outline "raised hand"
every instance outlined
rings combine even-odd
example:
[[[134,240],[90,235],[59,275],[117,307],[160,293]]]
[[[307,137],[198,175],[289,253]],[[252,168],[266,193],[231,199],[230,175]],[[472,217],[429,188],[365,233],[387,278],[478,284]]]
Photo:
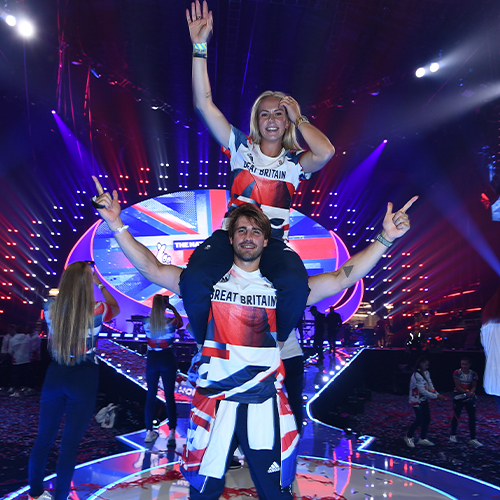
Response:
[[[96,272],[94,270],[93,275],[93,282],[96,286],[97,285],[101,284],[101,282]]]
[[[410,221],[406,212],[418,198],[418,196],[414,196],[397,212],[393,214],[393,204],[389,201],[386,213],[383,223],[383,228],[385,235],[383,235],[387,240],[392,241],[404,235],[410,228]]]
[[[95,176],[91,176],[95,183],[98,195],[95,203],[105,207],[97,210],[98,212],[103,219],[107,223],[111,230],[115,230],[122,225],[120,217],[121,207],[118,201],[118,194],[116,190],[113,191],[112,195],[108,192],[104,191],[98,179]]]
[[[191,14],[187,8],[186,11],[186,16],[192,43],[207,43],[213,31],[213,19],[212,12],[208,10],[208,6],[206,0],[203,1],[203,6],[201,7],[199,0],[197,0],[191,4]]]
[[[285,107],[289,120],[295,123],[295,122],[300,115],[301,117],[301,112],[300,107],[298,103],[293,97],[289,96],[285,96],[285,97],[281,99],[279,105]]]

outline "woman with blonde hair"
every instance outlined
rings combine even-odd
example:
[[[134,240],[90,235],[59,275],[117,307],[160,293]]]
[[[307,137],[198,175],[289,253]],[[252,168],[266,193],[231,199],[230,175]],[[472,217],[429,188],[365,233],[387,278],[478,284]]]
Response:
[[[45,314],[49,332],[48,348],[52,357],[43,385],[41,397],[38,435],[30,455],[29,464],[29,497],[33,499],[52,500],[67,500],[77,457],[78,446],[94,412],[98,387],[98,367],[95,355],[96,343],[103,321],[109,321],[119,313],[119,307],[117,303],[101,282],[92,268],[93,262],[78,261],[68,265],[61,278],[58,295],[56,299],[46,303]],[[43,481],[47,457],[56,438],[63,416],[65,421],[62,434],[56,469],[57,478],[54,497],[47,491],[43,491]],[[101,290],[105,301],[95,302],[93,284]]]
[[[146,370],[147,394],[145,409],[146,443],[153,442],[158,436],[158,432],[153,429],[153,418],[159,379],[161,375],[163,385],[169,429],[170,433],[167,440],[167,447],[175,447],[175,432],[177,420],[175,397],[174,393],[177,368],[176,360],[171,348],[176,330],[182,327],[182,319],[175,307],[169,303],[169,297],[156,294],[153,299],[151,314],[144,322],[144,327],[147,337],[148,346]],[[165,318],[165,309],[169,309],[174,313],[174,318]]]
[[[313,172],[320,170],[333,157],[335,150],[329,139],[302,114],[298,102],[292,97],[281,92],[266,91],[259,96],[252,107],[249,137],[232,125],[213,102],[207,68],[207,43],[213,30],[213,18],[205,0],[202,5],[196,0],[186,14],[191,40],[193,44],[193,86],[194,104],[211,133],[230,159],[231,173],[229,206],[221,230],[217,231],[194,251],[187,267],[181,276],[180,286],[185,308],[197,342],[203,344],[210,306],[210,297],[214,285],[232,268],[233,254],[227,233],[228,213],[244,203],[256,204],[271,221],[273,235],[263,253],[260,265],[261,273],[272,282],[277,291],[277,307],[276,316],[278,341],[285,341],[298,322],[304,311],[309,293],[307,272],[299,256],[287,245],[291,203],[293,195],[301,180],[310,178]],[[309,149],[304,150],[299,146],[296,136],[298,130]]]

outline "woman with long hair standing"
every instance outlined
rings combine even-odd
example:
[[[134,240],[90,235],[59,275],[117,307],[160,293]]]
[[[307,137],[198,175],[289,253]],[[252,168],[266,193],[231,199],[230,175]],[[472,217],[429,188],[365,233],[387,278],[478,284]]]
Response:
[[[148,342],[147,362],[146,367],[147,395],[145,410],[145,423],[147,432],[145,442],[152,442],[158,437],[158,433],[153,429],[153,417],[158,386],[160,375],[163,383],[168,422],[170,432],[167,441],[167,447],[175,447],[175,433],[177,418],[174,392],[177,369],[176,359],[171,348],[176,330],[183,326],[182,319],[175,307],[169,303],[168,296],[156,294],[153,299],[151,314],[144,322],[144,326]],[[164,317],[166,309],[170,309],[175,314],[173,318]]]
[[[425,356],[420,356],[417,361],[410,382],[409,401],[413,408],[415,413],[415,420],[404,437],[405,442],[410,449],[415,447],[413,436],[418,427],[421,427],[420,438],[416,444],[427,446],[434,446],[434,443],[427,438],[427,433],[431,418],[429,404],[429,399],[437,399],[444,402],[447,398],[436,391],[431,380],[429,372],[429,359]]]
[[[45,307],[45,316],[49,331],[49,350],[52,357],[43,386],[41,397],[38,435],[29,459],[29,497],[33,499],[52,500],[52,495],[43,489],[43,481],[48,454],[56,438],[63,416],[65,420],[56,468],[57,477],[54,500],[66,500],[68,496],[77,456],[78,447],[94,412],[98,387],[98,367],[95,355],[96,343],[103,321],[109,321],[119,313],[119,307],[116,301],[107,290],[93,271],[91,262],[78,261],[69,265],[62,275],[57,298]],[[105,302],[95,302],[93,285],[97,286],[102,292]]]

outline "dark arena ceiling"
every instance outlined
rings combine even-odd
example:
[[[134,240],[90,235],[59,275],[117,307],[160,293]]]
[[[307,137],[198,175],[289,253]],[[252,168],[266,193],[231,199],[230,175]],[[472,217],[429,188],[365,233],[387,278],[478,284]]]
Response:
[[[480,307],[500,283],[500,222],[493,222],[491,207],[499,194],[497,158],[500,151],[500,5],[497,0],[341,0],[213,0],[208,4],[214,15],[214,33],[208,48],[208,65],[215,102],[232,124],[248,133],[248,113],[255,98],[265,89],[281,90],[294,96],[312,122],[328,135],[338,151],[332,161],[310,181],[301,184],[295,199],[296,207],[342,237],[351,252],[359,251],[377,234],[388,200],[402,206],[415,193],[421,198],[411,209],[413,228],[388,261],[383,260],[365,281],[367,299],[379,309],[390,300],[398,313],[413,313],[417,308]],[[185,13],[191,2],[180,0],[28,0],[6,3],[0,23],[0,172],[1,179],[0,330],[9,322],[34,321],[48,289],[56,286],[70,248],[98,218],[88,201],[93,193],[92,174],[100,175],[109,189],[120,188],[121,201],[129,205],[167,191],[225,187],[219,148],[193,109],[191,90],[191,49]],[[8,13],[34,22],[35,34],[28,40],[3,21]],[[360,176],[357,168],[385,139],[389,140],[369,177]],[[439,62],[440,70],[416,79],[415,69]],[[68,150],[64,135],[72,134],[82,147],[77,153]],[[445,297],[468,290],[474,291],[451,303]],[[53,109],[66,127],[56,124]]]

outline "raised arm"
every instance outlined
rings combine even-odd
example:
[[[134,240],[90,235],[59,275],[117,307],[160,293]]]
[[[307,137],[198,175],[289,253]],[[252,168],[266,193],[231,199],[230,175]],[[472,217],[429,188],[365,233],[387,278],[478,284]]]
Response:
[[[112,318],[116,317],[120,313],[120,308],[115,298],[111,294],[105,287],[100,280],[100,279],[95,271],[93,274],[93,281],[95,285],[99,288],[104,298],[106,303],[110,306],[112,313]]]
[[[387,251],[387,246],[377,239],[365,249],[352,257],[346,262],[335,272],[320,274],[309,278],[309,286],[311,290],[307,304],[313,304],[337,293],[344,289],[348,288],[367,274]],[[409,218],[406,212],[419,197],[415,195],[399,212],[393,213],[393,205],[389,201],[383,223],[383,229],[380,239],[388,244],[402,236],[409,230],[410,226]]]
[[[93,176],[98,194],[97,199],[93,201],[98,205],[102,205],[103,208],[97,208],[100,215],[113,233],[116,240],[125,255],[135,268],[149,281],[168,289],[174,293],[180,294],[179,279],[182,269],[176,266],[161,264],[152,253],[152,252],[134,238],[125,227],[120,217],[121,208],[118,199],[117,191],[115,190],[112,195],[108,192],[104,192],[100,183],[97,178]]]
[[[200,114],[211,133],[220,144],[226,148],[229,146],[230,129],[230,124],[213,102],[209,78],[207,68],[207,44],[213,29],[213,20],[212,11],[209,12],[207,2],[203,0],[203,4],[201,7],[199,0],[191,3],[191,14],[187,8],[186,14],[191,40],[193,44],[193,62],[192,73],[193,95],[195,108]]]
[[[166,308],[171,310],[174,315],[174,318],[172,318],[173,324],[176,329],[178,329],[182,327],[183,323],[182,318],[174,306],[168,302],[166,306]]]
[[[319,170],[335,155],[335,149],[326,135],[313,125],[306,120],[301,120],[297,121],[301,116],[300,106],[296,100],[290,96],[286,96],[279,103],[286,108],[289,119],[294,123],[298,123],[296,127],[302,136],[307,145],[309,150],[301,156],[300,163],[305,172],[314,172]]]

